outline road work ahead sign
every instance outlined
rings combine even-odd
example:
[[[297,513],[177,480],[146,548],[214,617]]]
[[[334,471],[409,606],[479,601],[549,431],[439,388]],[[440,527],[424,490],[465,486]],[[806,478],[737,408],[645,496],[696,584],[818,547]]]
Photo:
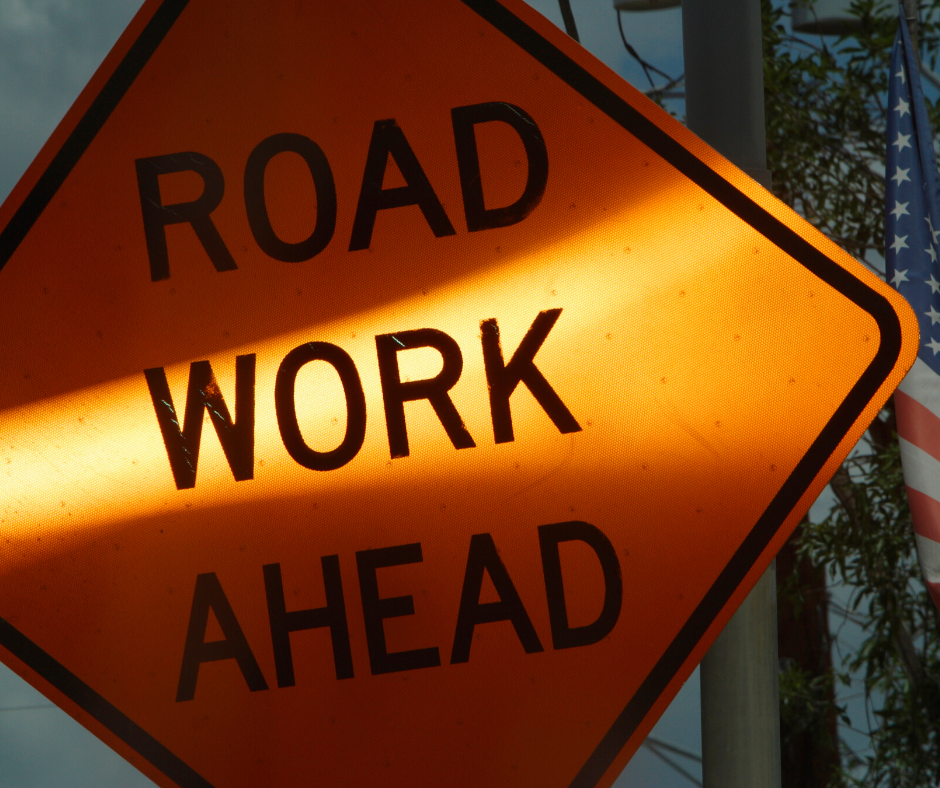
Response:
[[[517,0],[405,0],[392,4],[155,0],[146,4],[6,203],[0,215],[0,658],[163,786],[608,786],[913,361],[917,326],[898,296],[642,96]]]

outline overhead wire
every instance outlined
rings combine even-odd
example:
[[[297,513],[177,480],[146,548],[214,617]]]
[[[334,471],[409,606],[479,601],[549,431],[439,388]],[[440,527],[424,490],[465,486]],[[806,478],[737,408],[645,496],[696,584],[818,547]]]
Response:
[[[657,747],[698,763],[702,763],[702,756],[698,754],[659,739],[652,736],[648,736],[645,741]]]
[[[621,11],[617,10],[618,27],[622,41],[629,54],[636,59],[643,68],[652,86],[652,81],[649,72],[652,71],[668,80],[675,81],[671,76],[643,59],[629,43],[627,40],[623,29]]]
[[[650,84],[650,90],[644,92],[648,95],[655,94],[666,95],[666,91],[682,82],[684,78],[684,74],[674,78],[641,57],[634,47],[628,41],[624,32],[621,13],[620,9],[615,9],[619,33],[623,44],[628,54],[636,60],[643,70]],[[665,85],[657,87],[652,76],[652,72],[668,80]]]
[[[622,42],[627,51],[641,66],[650,84],[651,89],[648,93],[662,94],[682,81],[684,75],[674,79],[668,74],[643,59],[626,38],[623,28],[620,10],[615,10],[617,17],[618,28]],[[559,0],[559,6],[566,32],[574,40],[580,44],[580,39],[571,6],[570,0]],[[655,73],[667,80],[667,84],[658,88],[655,84],[651,72]]]
[[[655,87],[650,71],[651,69],[655,70],[655,68],[642,59],[626,38],[623,28],[620,9],[615,9],[620,36],[627,51],[642,67],[651,87]]]
[[[666,754],[662,750],[676,754],[694,761],[701,762],[701,756],[686,751],[662,741],[651,737],[647,737],[643,744],[648,750],[691,783],[699,788],[703,785],[699,779]]]

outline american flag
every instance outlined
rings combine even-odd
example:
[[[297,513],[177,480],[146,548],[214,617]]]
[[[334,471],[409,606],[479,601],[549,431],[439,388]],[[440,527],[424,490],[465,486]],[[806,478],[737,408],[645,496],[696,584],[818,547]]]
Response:
[[[933,147],[933,137],[926,112],[919,73],[904,17],[901,13],[891,63],[886,170],[886,268],[888,281],[908,300],[918,317],[921,340],[918,358],[895,395],[901,458],[922,572],[933,600],[940,609],[940,267],[938,263],[938,236],[940,232],[940,179]]]

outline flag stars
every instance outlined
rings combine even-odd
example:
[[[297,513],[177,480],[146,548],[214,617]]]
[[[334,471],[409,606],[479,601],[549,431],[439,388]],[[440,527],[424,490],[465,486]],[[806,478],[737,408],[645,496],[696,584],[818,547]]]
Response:
[[[936,243],[938,234],[940,234],[940,230],[934,230],[930,216],[925,216],[925,220],[928,224],[929,229],[931,233],[934,243]]]
[[[910,182],[911,180],[908,174],[910,172],[910,168],[905,169],[898,166],[894,174],[891,179],[896,181],[896,183],[899,187],[902,182],[906,181]]]
[[[884,204],[886,226],[884,239],[887,280],[910,304],[917,316],[920,328],[919,357],[933,369],[940,371],[940,268],[940,207],[937,202],[934,155],[928,131],[920,128],[919,121],[923,120],[921,100],[909,90],[918,80],[916,71],[903,59],[910,56],[903,41],[903,31],[899,31],[890,68],[889,95],[886,107],[889,111],[885,173],[887,198]],[[932,179],[926,183],[928,173]]]

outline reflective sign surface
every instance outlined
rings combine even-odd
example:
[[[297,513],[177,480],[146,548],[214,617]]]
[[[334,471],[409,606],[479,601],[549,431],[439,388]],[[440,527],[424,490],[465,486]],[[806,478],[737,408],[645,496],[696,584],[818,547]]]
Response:
[[[0,359],[0,658],[163,786],[297,785],[608,786],[914,359],[917,323],[896,294],[522,3],[480,0],[372,5],[167,0],[147,3],[0,212]]]

